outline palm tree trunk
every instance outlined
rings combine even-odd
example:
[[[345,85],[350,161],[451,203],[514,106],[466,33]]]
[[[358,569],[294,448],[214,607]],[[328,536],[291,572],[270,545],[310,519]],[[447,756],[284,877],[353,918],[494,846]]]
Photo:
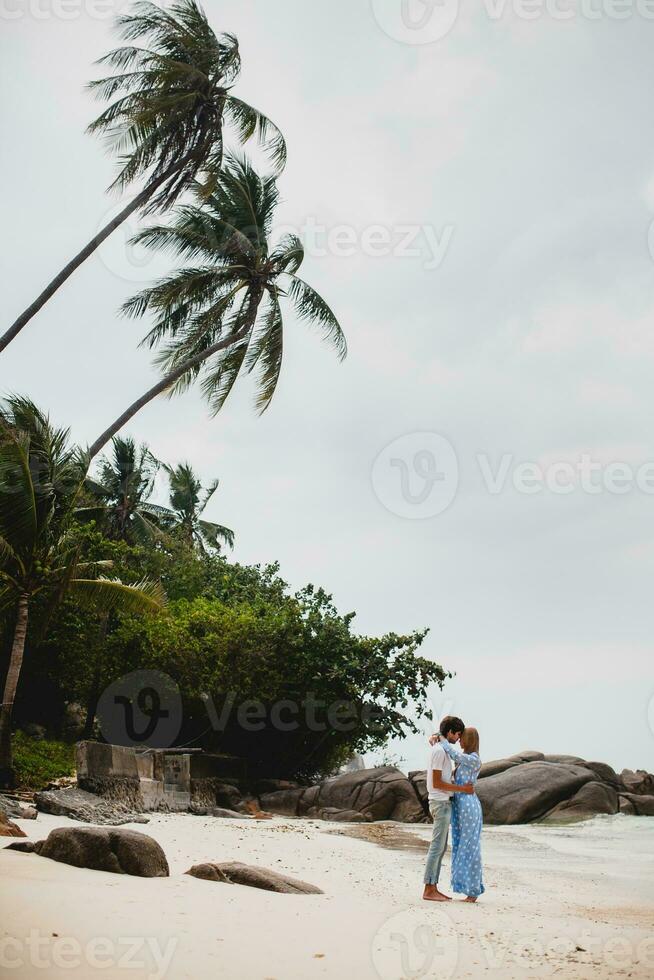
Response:
[[[259,304],[263,294],[263,290],[257,290],[251,295],[248,305],[248,312],[244,324],[237,332],[226,338],[213,344],[204,351],[184,361],[176,368],[159,381],[134,402],[96,439],[89,449],[89,460],[94,458],[97,454],[118,431],[146,405],[158,395],[173,386],[178,379],[187,372],[204,362],[214,354],[237,343],[246,337],[253,327],[256,319]]]
[[[107,613],[102,616],[96,648],[92,679],[87,697],[86,710],[86,716],[82,739],[87,740],[92,739],[96,712],[101,692],[100,687],[104,649],[108,630],[109,614]]]
[[[28,606],[29,598],[28,594],[21,594],[18,600],[17,614],[12,647],[6,678],[0,715],[0,785],[7,786],[11,785],[13,781],[13,765],[11,745],[11,721],[14,702],[23,659],[28,622]]]
[[[161,184],[172,175],[168,171],[149,184],[76,255],[59,273],[48,285],[32,304],[22,313],[0,339],[0,352],[2,352],[32,318],[37,313],[72,274],[104,241],[108,236],[147,201]]]

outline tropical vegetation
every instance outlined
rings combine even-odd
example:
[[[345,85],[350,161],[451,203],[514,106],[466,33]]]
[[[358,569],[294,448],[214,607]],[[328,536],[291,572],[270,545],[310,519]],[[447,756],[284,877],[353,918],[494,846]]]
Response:
[[[184,711],[178,742],[240,756],[253,774],[304,777],[330,772],[353,753],[383,746],[388,738],[416,731],[416,719],[428,712],[425,693],[430,684],[443,685],[447,672],[419,653],[426,631],[370,637],[354,632],[354,613],[340,614],[328,592],[312,584],[292,591],[274,564],[249,566],[229,561],[223,551],[234,544],[234,531],[216,520],[216,478],[205,486],[189,460],[159,461],[145,443],[123,433],[124,426],[160,393],[175,395],[197,383],[213,416],[221,410],[239,378],[253,376],[258,412],[269,408],[281,375],[288,315],[315,328],[340,359],[347,353],[342,325],[324,298],[299,273],[305,255],[297,236],[274,237],[274,223],[279,200],[278,177],[287,154],[283,137],[269,119],[233,94],[241,67],[238,42],[231,34],[216,35],[195,0],[178,0],[166,9],[140,0],[118,22],[124,44],[101,59],[112,73],[90,85],[109,104],[89,128],[105,136],[120,165],[113,187],[120,190],[141,183],[132,200],[61,272],[0,339],[1,351],[68,277],[129,214],[165,212],[168,217],[138,231],[134,242],[173,258],[173,271],[125,301],[122,314],[149,323],[143,343],[155,352],[160,378],[117,416],[87,448],[79,446],[28,397],[8,396],[0,408],[0,670],[5,677],[0,718],[0,782],[29,781],[70,765],[66,745],[78,737],[103,737],[97,714],[103,690],[128,672],[148,668],[164,672],[179,689]],[[270,152],[272,171],[263,175],[225,144],[229,137],[241,145],[254,137]],[[47,736],[41,750],[30,753],[25,733],[35,724]],[[250,725],[253,706],[259,722]]]

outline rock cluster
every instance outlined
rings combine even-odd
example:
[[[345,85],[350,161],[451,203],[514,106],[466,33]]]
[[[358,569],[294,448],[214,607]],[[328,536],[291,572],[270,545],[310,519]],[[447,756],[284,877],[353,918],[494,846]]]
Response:
[[[394,820],[407,823],[425,822],[425,810],[411,782],[400,770],[392,765],[373,769],[350,772],[327,780],[314,786],[283,789],[264,794],[260,797],[262,809],[275,813],[292,816],[321,818],[331,820],[364,821]]]
[[[128,823],[148,823],[148,818],[137,812],[120,799],[114,799],[98,795],[76,787],[68,787],[63,789],[46,790],[35,794],[35,806],[43,812],[95,824],[116,826]]]
[[[617,814],[654,815],[654,777],[646,772],[625,770],[619,775],[605,763],[587,761],[577,756],[551,755],[530,751],[486,763],[482,766],[476,792],[481,802],[485,822],[491,824],[520,824],[537,820],[556,821],[573,821],[601,814]],[[426,793],[425,774],[418,772],[408,776],[426,807]]]

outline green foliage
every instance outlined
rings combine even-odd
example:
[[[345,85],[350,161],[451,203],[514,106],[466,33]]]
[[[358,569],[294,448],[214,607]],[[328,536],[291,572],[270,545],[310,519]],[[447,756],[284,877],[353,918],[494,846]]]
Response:
[[[18,730],[13,738],[14,768],[17,785],[21,788],[37,791],[43,789],[51,782],[62,777],[73,776],[75,769],[75,745],[59,741],[39,740],[30,737]]]
[[[145,175],[154,193],[149,209],[170,206],[192,182],[221,168],[225,128],[243,144],[254,135],[268,151],[278,169],[284,166],[286,151],[284,140],[276,126],[262,113],[235,97],[231,89],[241,72],[237,38],[227,34],[216,36],[201,8],[192,0],[181,0],[164,9],[146,0],[139,0],[129,13],[118,18],[118,27],[125,44],[101,58],[99,64],[109,66],[115,74],[89,83],[91,90],[103,100],[115,99],[90,126],[88,131],[102,134],[112,148],[119,153],[120,169],[112,187],[122,188]]]
[[[247,759],[251,771],[268,775],[309,777],[330,771],[353,753],[382,747],[390,737],[400,737],[416,729],[415,718],[426,712],[425,693],[430,683],[442,684],[446,675],[442,668],[417,653],[426,632],[378,637],[360,637],[352,631],[353,614],[339,615],[328,593],[310,586],[291,596],[274,566],[264,569],[232,565],[219,558],[205,562],[196,554],[192,558],[205,569],[205,594],[173,600],[159,616],[145,619],[122,615],[114,617],[106,636],[100,639],[97,626],[82,625],[73,606],[66,607],[50,637],[51,652],[59,651],[57,670],[70,698],[84,701],[95,668],[101,689],[121,674],[138,669],[160,670],[171,676],[179,687],[184,702],[184,723],[179,742],[232,753]],[[259,703],[263,725],[251,730],[245,715],[248,701]],[[284,703],[284,721],[292,715],[293,729],[280,728],[273,713]],[[67,643],[71,630],[77,634]]]
[[[346,355],[346,341],[336,316],[315,290],[295,275],[303,260],[303,248],[296,236],[288,235],[274,248],[269,241],[279,193],[274,176],[261,177],[246,159],[229,156],[213,183],[212,193],[198,206],[186,205],[178,207],[170,224],[152,226],[138,233],[134,240],[146,247],[168,251],[186,264],[129,299],[122,312],[138,318],[151,313],[155,321],[144,342],[159,351],[157,359],[167,376],[191,360],[198,359],[192,368],[183,372],[170,391],[183,392],[201,375],[201,389],[215,415],[222,407],[241,373],[257,372],[257,409],[263,413],[270,403],[278,382],[282,364],[284,327],[282,305],[290,305],[297,317],[316,327],[341,359]],[[217,343],[224,344],[218,351],[212,349]]]

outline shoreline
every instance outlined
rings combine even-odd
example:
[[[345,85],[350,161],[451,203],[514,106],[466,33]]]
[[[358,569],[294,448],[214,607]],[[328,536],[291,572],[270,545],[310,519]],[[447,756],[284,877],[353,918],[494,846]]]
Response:
[[[0,908],[7,972],[15,978],[129,977],[135,980],[201,980],[219,975],[235,980],[310,980],[315,977],[399,980],[402,976],[451,978],[594,977],[650,977],[654,966],[654,821],[635,817],[608,817],[568,826],[485,827],[483,841],[486,893],[474,907],[457,901],[436,907],[420,900],[424,853],[410,847],[384,847],[349,835],[362,827],[309,820],[238,821],[176,814],[153,814],[147,825],[126,825],[158,840],[169,859],[171,878],[143,879],[75,868],[33,855],[0,850],[0,873],[4,880]],[[197,880],[183,873],[193,864],[202,861],[237,860],[278,870],[321,887],[326,894],[314,896],[279,895],[241,886]],[[39,814],[37,821],[17,821],[31,840],[41,839],[56,826],[84,826],[66,818]],[[427,842],[431,828],[423,825],[374,824],[414,836]],[[41,940],[39,966],[34,965],[29,930]],[[444,864],[444,888],[449,879],[449,851]],[[130,940],[135,968],[126,965]],[[96,945],[101,939],[105,953],[97,954]]]

